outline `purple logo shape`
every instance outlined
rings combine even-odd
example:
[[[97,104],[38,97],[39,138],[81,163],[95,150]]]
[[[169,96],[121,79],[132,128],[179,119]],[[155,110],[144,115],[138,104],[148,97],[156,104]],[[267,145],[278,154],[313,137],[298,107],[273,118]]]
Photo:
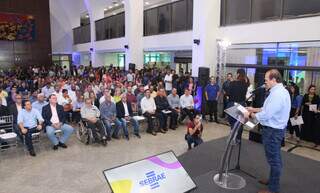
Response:
[[[148,160],[155,164],[156,164],[164,168],[169,169],[177,169],[183,166],[178,161],[173,163],[167,163],[163,161],[158,157],[154,156],[156,157],[152,157],[148,158]]]

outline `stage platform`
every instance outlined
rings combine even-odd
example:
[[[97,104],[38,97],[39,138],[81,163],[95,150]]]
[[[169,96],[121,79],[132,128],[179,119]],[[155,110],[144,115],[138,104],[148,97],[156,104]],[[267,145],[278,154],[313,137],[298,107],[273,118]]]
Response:
[[[241,164],[241,169],[250,175],[245,174],[244,172],[238,171],[233,172],[245,178],[247,183],[246,187],[240,190],[226,190],[216,185],[213,180],[213,176],[218,172],[220,162],[220,158],[223,153],[226,143],[226,138],[223,138],[204,143],[198,147],[193,149],[182,155],[178,158],[186,170],[198,186],[197,189],[190,192],[197,193],[229,193],[233,192],[238,193],[256,193],[261,189],[266,189],[266,187],[258,183],[258,179],[267,179],[269,172],[269,168],[265,158],[263,146],[260,144],[246,140],[243,141],[240,166]],[[282,151],[282,157],[284,166],[281,181],[281,193],[320,193],[320,185],[319,181],[320,177],[320,162],[312,160],[299,156]],[[235,168],[237,149],[234,154],[230,168]]]

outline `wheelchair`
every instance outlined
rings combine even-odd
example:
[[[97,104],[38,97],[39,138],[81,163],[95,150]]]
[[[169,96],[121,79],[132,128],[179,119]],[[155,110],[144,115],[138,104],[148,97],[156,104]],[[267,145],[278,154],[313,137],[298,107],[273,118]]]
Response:
[[[92,129],[88,127],[88,124],[86,120],[81,118],[78,129],[76,131],[76,135],[78,139],[78,140],[87,145],[92,144],[97,140],[101,140],[102,138],[102,137],[99,132],[96,132],[98,137],[98,139],[95,139],[93,133]],[[104,124],[101,120],[103,128],[106,129],[105,125]]]

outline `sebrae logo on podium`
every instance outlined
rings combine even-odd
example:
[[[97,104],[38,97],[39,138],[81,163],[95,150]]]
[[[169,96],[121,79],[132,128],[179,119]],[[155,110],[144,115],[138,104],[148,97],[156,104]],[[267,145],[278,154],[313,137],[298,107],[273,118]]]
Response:
[[[165,180],[166,178],[166,176],[164,172],[159,174],[157,174],[153,171],[151,171],[145,174],[146,178],[145,179],[140,181],[139,183],[141,187],[150,186],[150,187],[152,190],[160,187],[160,182]]]

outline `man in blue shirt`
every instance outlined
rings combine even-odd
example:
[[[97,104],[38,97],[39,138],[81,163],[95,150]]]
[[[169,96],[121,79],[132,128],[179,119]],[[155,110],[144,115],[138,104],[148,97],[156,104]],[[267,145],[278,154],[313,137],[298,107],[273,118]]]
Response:
[[[46,101],[45,100],[44,95],[45,94],[41,93],[37,95],[37,101],[36,101],[32,103],[32,108],[38,110],[41,115],[42,113],[42,108],[49,103]]]
[[[217,106],[218,102],[217,101],[220,93],[219,92],[219,87],[216,83],[216,81],[214,77],[211,77],[210,82],[205,88],[205,97],[207,102],[207,106],[209,111],[210,119],[210,120],[208,121],[213,122],[213,117],[212,117],[214,114],[215,121],[216,123],[220,123],[218,122],[217,111]]]
[[[119,139],[118,133],[120,128],[119,128],[121,123],[120,122],[116,117],[117,112],[116,110],[116,106],[111,100],[111,95],[107,96],[105,101],[100,105],[100,109],[101,117],[106,127],[107,133],[107,140],[109,141],[111,140],[111,136],[115,139]],[[113,134],[111,134],[112,130],[112,123],[116,124],[114,129]]]
[[[270,94],[266,99],[262,108],[253,108],[251,107],[247,108],[248,112],[244,114],[246,118],[250,117],[255,118],[259,121],[263,128],[262,133],[262,138],[265,150],[265,154],[268,162],[270,166],[270,173],[269,180],[264,184],[268,184],[268,190],[259,191],[259,193],[278,193],[280,190],[280,179],[282,166],[281,155],[281,143],[285,135],[285,131],[288,123],[291,106],[290,96],[288,90],[284,87],[282,83],[282,79],[281,75],[278,70],[274,69],[268,71],[265,75],[265,84],[267,89],[270,89]]]
[[[17,122],[21,131],[21,132],[25,137],[25,143],[31,156],[36,156],[33,146],[32,141],[32,134],[35,133],[39,132],[42,128],[43,119],[41,115],[38,110],[32,108],[31,102],[27,100],[26,102],[25,100],[25,108],[21,110],[18,114]]]

